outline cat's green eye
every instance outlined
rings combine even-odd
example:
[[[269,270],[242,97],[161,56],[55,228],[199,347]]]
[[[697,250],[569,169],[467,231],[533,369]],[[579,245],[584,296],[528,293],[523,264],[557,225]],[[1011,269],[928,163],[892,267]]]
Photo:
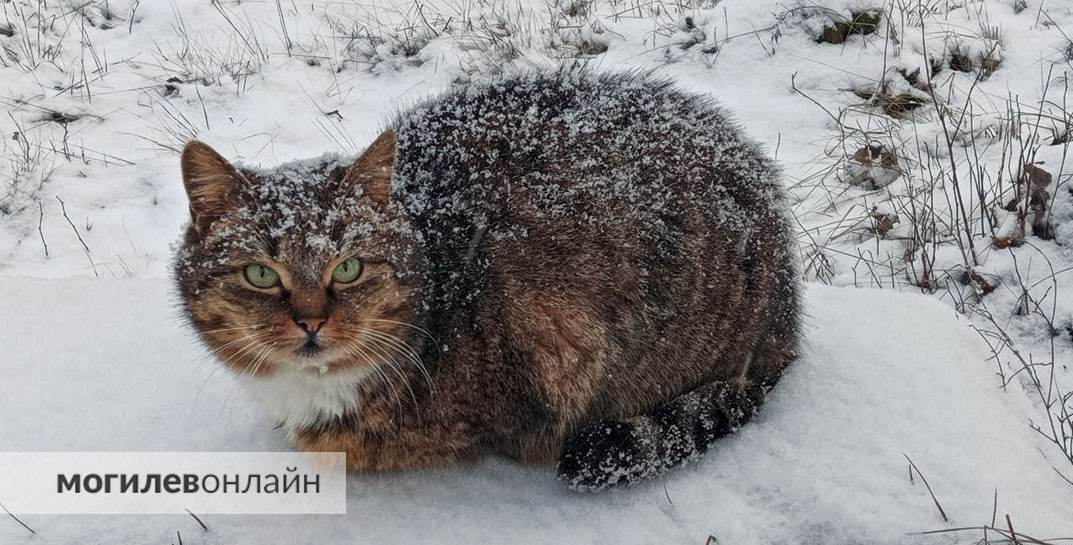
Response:
[[[348,284],[357,280],[360,276],[362,272],[362,264],[360,260],[356,258],[349,258],[338,265],[334,270],[332,274],[332,280],[337,283],[344,284]]]
[[[279,281],[279,276],[277,272],[270,267],[262,263],[253,263],[245,267],[244,272],[245,279],[252,285],[257,288],[266,289],[271,288],[277,285]]]

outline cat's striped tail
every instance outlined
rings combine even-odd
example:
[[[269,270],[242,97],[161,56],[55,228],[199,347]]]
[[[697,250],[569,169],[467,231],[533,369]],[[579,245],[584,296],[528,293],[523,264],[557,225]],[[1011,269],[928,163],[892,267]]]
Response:
[[[648,414],[623,420],[603,420],[585,426],[565,443],[558,462],[558,477],[575,491],[597,491],[614,486],[628,485],[662,473],[678,465],[694,460],[707,451],[716,440],[735,431],[752,417],[769,388],[762,386],[744,388],[725,382],[712,382],[661,405]]]

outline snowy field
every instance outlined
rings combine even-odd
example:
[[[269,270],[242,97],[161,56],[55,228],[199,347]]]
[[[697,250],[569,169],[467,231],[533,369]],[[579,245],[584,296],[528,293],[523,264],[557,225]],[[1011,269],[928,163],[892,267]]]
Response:
[[[553,474],[497,461],[447,471],[350,478],[347,516],[204,517],[207,533],[190,517],[22,517],[39,535],[34,539],[13,521],[0,525],[0,543],[170,543],[180,531],[184,543],[566,543],[703,543],[712,534],[722,543],[947,543],[958,535],[926,539],[905,533],[990,524],[995,508],[1033,536],[1067,535],[1073,515],[1069,485],[1053,477],[1053,457],[1034,448],[1038,442],[1022,420],[1029,407],[1023,396],[1005,395],[981,367],[987,355],[973,332],[946,307],[918,295],[814,286],[807,289],[809,347],[759,418],[694,465],[634,488],[595,496],[573,494],[555,481]],[[13,279],[0,288],[0,296],[17,308],[37,308],[33,319],[13,320],[0,331],[0,342],[18,355],[16,364],[5,364],[4,411],[15,416],[0,422],[6,450],[141,450],[268,451],[288,448],[281,430],[243,399],[241,390],[196,348],[171,308],[168,284],[157,279],[56,280]],[[929,483],[950,522],[946,525],[919,476],[910,481],[907,455]],[[882,331],[865,343],[847,341],[847,332]],[[961,542],[974,542],[982,533],[961,533]]]
[[[391,112],[455,85],[566,63],[586,63],[596,70],[647,69],[719,100],[782,164],[798,227],[808,315],[807,348],[756,420],[695,465],[639,487],[595,496],[573,496],[546,472],[499,461],[429,473],[351,477],[347,517],[205,517],[207,533],[190,517],[21,517],[36,535],[0,512],[0,544],[43,543],[646,543],[823,543],[1060,543],[1073,536],[1073,370],[1073,208],[1066,157],[1073,133],[1068,76],[1073,72],[1073,3],[1066,0],[830,0],[798,3],[772,0],[421,0],[415,1],[3,0],[0,11],[0,450],[287,450],[283,436],[197,344],[178,316],[167,267],[188,213],[178,169],[178,150],[191,137],[204,140],[232,159],[266,167],[328,151],[356,153],[371,141]]]

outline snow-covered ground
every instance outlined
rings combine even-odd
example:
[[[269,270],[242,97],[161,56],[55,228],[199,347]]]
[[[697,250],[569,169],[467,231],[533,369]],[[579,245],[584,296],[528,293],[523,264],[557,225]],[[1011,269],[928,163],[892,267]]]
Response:
[[[0,521],[1,543],[175,543],[178,530],[184,543],[703,543],[712,534],[722,543],[942,543],[948,540],[906,536],[912,532],[991,524],[992,513],[1009,514],[1016,528],[1040,538],[1068,535],[1073,514],[1069,485],[1053,477],[1055,457],[1034,447],[1039,442],[1023,424],[1026,400],[997,389],[984,361],[987,355],[971,330],[950,309],[923,296],[810,285],[806,297],[809,346],[756,421],[694,465],[637,487],[596,496],[572,494],[555,481],[553,472],[524,468],[499,460],[443,471],[349,478],[348,516],[204,517],[207,533],[190,517],[22,517],[39,535],[33,538],[12,520]],[[7,450],[146,450],[267,451],[288,449],[282,430],[246,402],[235,383],[212,364],[184,330],[173,307],[170,286],[158,279],[31,279],[11,277],[0,287],[0,296],[20,315],[0,329],[0,344],[17,356],[2,361],[0,434]],[[951,522],[945,523],[918,474],[910,474],[908,455],[927,481]],[[976,541],[982,532],[964,532],[961,542]]]
[[[810,347],[759,419],[693,467],[637,488],[600,496],[572,497],[546,473],[497,461],[434,473],[351,478],[348,517],[212,518],[206,534],[189,518],[29,517],[36,539],[11,519],[0,517],[0,542],[130,543],[196,543],[477,541],[651,543],[704,543],[710,533],[723,543],[977,542],[980,531],[908,537],[908,532],[983,525],[1008,526],[1037,538],[1073,537],[1073,435],[1067,392],[1073,391],[1073,285],[1073,201],[1068,190],[1068,75],[1073,72],[1073,3],[1051,0],[832,0],[804,3],[769,0],[556,0],[540,1],[210,2],[206,0],[8,0],[0,6],[0,378],[0,450],[277,450],[289,447],[231,380],[198,349],[172,309],[167,271],[171,250],[188,215],[175,152],[190,138],[204,139],[232,159],[267,166],[328,151],[358,152],[391,112],[448,87],[513,71],[582,61],[600,70],[645,69],[717,98],[782,163],[794,202],[808,291]],[[1051,174],[1036,230],[1031,192],[1017,190],[1028,163]],[[891,173],[858,165],[868,143],[894,158],[897,177],[883,188]],[[931,497],[903,454],[915,462],[951,520],[944,523]],[[874,32],[858,14],[882,13]]]

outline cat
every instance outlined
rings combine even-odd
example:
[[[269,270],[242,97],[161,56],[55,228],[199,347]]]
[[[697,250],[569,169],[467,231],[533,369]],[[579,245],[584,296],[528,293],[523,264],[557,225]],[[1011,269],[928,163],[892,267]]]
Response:
[[[345,452],[350,469],[376,471],[442,466],[493,453],[530,464],[557,465],[559,478],[576,491],[593,491],[637,482],[695,458],[750,419],[798,350],[798,287],[791,225],[777,167],[711,100],[646,74],[563,71],[520,75],[459,87],[399,114],[356,160],[330,155],[267,169],[235,167],[204,143],[189,142],[180,160],[192,218],[173,267],[186,315],[212,353],[246,381],[301,449]]]

